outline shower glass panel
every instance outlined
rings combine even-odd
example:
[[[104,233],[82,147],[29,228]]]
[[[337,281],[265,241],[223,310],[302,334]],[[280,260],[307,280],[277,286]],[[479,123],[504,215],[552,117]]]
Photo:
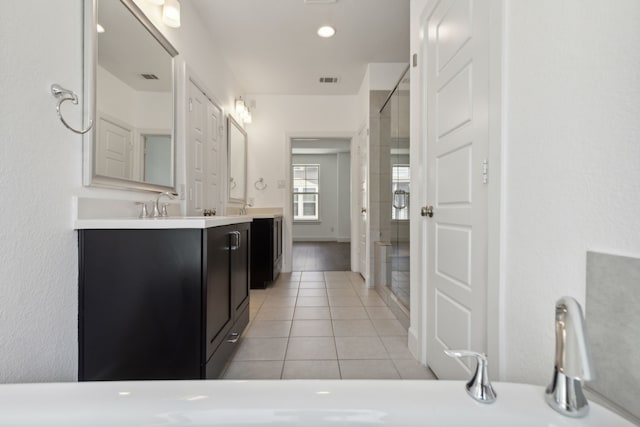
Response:
[[[388,257],[387,264],[390,269],[390,276],[387,285],[403,306],[408,310],[410,305],[409,267],[410,225],[410,161],[409,138],[409,71],[407,70],[400,80],[388,101],[381,112],[382,151],[381,156],[381,182],[381,191],[388,193],[379,200],[390,200],[388,204],[382,204],[386,212],[381,212],[381,219],[388,221],[389,238]]]

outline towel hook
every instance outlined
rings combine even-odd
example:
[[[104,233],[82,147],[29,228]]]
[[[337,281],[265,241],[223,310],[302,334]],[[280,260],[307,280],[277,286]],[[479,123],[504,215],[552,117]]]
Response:
[[[72,101],[73,105],[78,105],[78,98],[76,94],[72,91],[64,88],[57,84],[52,84],[51,89],[52,95],[59,100],[56,109],[59,118],[65,127],[77,134],[85,134],[92,128],[93,124],[93,120],[90,120],[87,128],[83,130],[79,130],[75,129],[66,122],[61,113],[60,107],[63,102],[68,101]]]
[[[254,184],[254,186],[257,190],[261,191],[267,188],[267,184],[265,183],[264,182],[263,178],[259,178]]]

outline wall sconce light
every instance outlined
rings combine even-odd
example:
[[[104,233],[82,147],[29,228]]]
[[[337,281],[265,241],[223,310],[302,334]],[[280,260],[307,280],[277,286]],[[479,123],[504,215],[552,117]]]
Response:
[[[162,13],[162,17],[164,24],[170,27],[175,28],[179,28],[181,24],[180,19],[180,3],[176,0],[163,0],[164,2]],[[159,1],[161,0],[154,0]]]
[[[251,123],[252,121],[252,117],[249,109],[245,103],[242,97],[238,97],[235,101],[235,110],[238,117],[246,124]]]
[[[249,124],[252,123],[252,116],[249,108],[247,107],[246,106],[246,110],[243,116],[243,121],[245,124]]]

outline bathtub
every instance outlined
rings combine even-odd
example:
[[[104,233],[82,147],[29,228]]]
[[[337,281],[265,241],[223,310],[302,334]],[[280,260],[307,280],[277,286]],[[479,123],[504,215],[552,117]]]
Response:
[[[634,425],[593,402],[588,417],[581,419],[571,419],[557,413],[545,404],[543,387],[510,383],[493,383],[499,398],[491,405],[474,402],[467,394],[463,382],[453,381],[369,380],[301,380],[219,381],[160,381],[0,385],[0,426],[128,427],[155,426],[386,426],[404,427],[419,426],[584,426],[613,427]]]

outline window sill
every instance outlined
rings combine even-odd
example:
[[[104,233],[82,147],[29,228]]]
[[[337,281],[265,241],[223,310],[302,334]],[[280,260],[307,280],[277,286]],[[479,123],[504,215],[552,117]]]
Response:
[[[294,219],[293,224],[320,224],[323,222],[320,220],[295,220]]]

